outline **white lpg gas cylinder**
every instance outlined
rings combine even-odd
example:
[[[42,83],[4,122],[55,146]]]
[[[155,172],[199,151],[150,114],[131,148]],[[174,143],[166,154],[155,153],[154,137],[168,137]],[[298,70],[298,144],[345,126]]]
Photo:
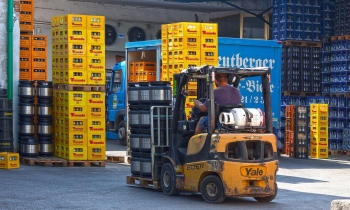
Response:
[[[264,115],[261,109],[257,108],[244,108],[246,109],[240,108],[235,108],[231,110],[231,112],[235,120],[235,125],[233,126],[244,127],[250,127],[263,126],[264,124]]]

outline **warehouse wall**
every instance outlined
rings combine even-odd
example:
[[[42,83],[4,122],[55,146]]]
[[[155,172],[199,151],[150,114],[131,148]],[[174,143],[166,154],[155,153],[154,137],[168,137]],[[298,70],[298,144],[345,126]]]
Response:
[[[3,18],[0,18],[0,88],[6,88],[7,84],[7,17],[7,0],[0,0],[0,16]]]

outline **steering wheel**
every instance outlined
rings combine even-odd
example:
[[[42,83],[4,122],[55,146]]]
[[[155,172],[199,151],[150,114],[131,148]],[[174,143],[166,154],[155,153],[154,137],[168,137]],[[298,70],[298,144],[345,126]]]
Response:
[[[200,117],[207,115],[207,112],[203,112],[198,108],[194,106],[192,108],[191,120],[192,119],[196,121],[198,121]],[[203,103],[208,99],[204,98],[199,98],[201,99],[196,99],[202,103]]]

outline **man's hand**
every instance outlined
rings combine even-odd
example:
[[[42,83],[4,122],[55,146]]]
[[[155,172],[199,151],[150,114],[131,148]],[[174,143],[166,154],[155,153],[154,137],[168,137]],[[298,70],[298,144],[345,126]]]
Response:
[[[198,100],[195,100],[194,103],[195,107],[196,107],[203,112],[206,112],[208,109],[203,103]]]

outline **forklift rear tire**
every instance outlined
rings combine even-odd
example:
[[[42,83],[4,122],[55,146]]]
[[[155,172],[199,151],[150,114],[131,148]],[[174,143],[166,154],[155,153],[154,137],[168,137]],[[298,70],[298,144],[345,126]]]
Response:
[[[167,163],[163,165],[161,172],[161,186],[163,193],[169,196],[179,195],[180,194],[180,190],[176,189],[176,181],[175,172],[173,167],[172,164],[168,163]]]
[[[226,198],[225,194],[224,193],[224,189],[221,180],[218,176],[214,175],[210,175],[206,177],[205,177],[202,182],[200,188],[200,190],[202,197],[206,202],[211,203],[219,203],[223,202]]]
[[[118,136],[120,145],[126,146],[126,131],[125,122],[124,120],[120,122],[118,126]]]
[[[255,200],[259,202],[269,202],[275,199],[275,198],[277,194],[278,188],[276,182],[275,184],[275,191],[274,195],[269,196],[265,197],[254,197]]]

